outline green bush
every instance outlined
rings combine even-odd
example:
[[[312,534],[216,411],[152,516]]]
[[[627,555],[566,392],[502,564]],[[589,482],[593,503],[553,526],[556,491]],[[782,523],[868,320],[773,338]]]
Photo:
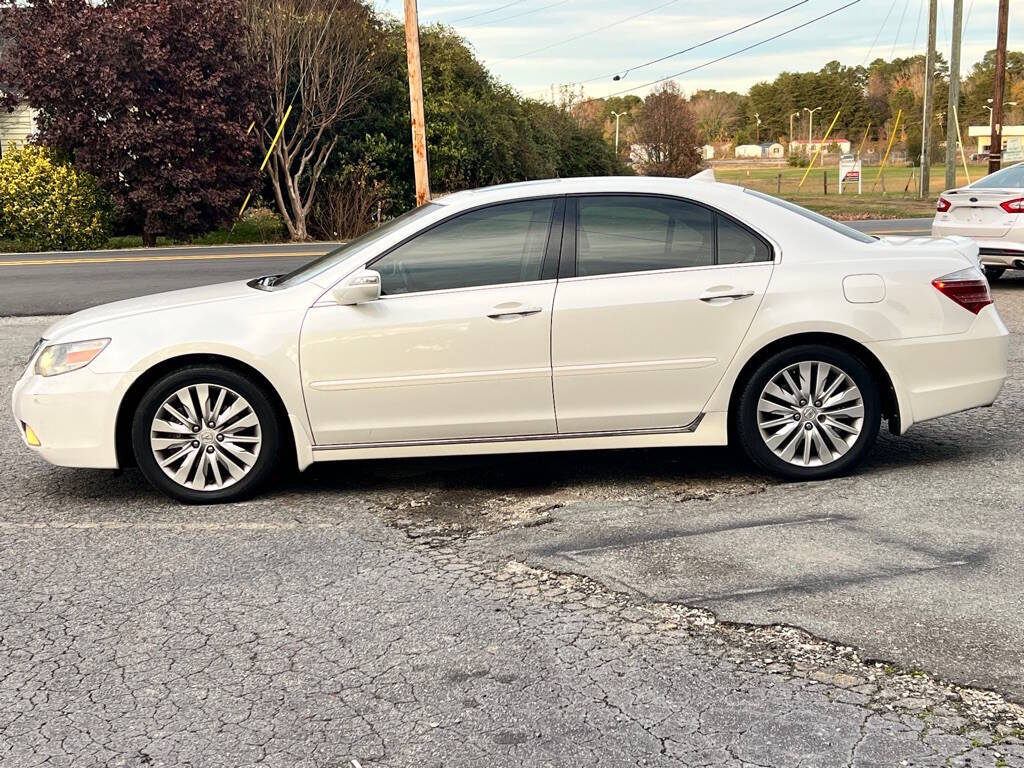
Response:
[[[101,247],[107,239],[109,224],[108,206],[93,177],[59,160],[51,150],[41,147],[27,146],[21,149],[6,153],[0,159],[0,240],[18,241],[32,250],[78,250]]]

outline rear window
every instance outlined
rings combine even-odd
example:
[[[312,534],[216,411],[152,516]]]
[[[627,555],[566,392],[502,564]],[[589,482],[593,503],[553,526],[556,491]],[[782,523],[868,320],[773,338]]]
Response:
[[[745,188],[745,192],[778,206],[819,224],[839,234],[856,241],[867,244],[874,242],[878,239],[827,217],[795,204],[751,189]]]
[[[984,177],[975,182],[968,187],[973,188],[1024,188],[1024,162],[1008,167]]]

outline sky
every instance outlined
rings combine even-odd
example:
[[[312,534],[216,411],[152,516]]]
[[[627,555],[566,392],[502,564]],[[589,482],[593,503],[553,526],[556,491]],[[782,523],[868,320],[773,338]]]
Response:
[[[627,90],[643,97],[651,88],[646,85],[765,40],[847,5],[851,0],[601,0],[419,0],[420,24],[442,22],[455,28],[494,74],[529,97],[550,97],[552,85],[581,83],[587,97],[605,97]],[[926,44],[928,0],[858,0],[847,8],[731,58],[673,78],[686,94],[705,88],[745,91],[756,82],[773,79],[781,71],[815,71],[832,59],[853,67],[875,59],[923,53]],[[963,75],[990,49],[995,47],[997,0],[964,0]],[[953,0],[939,0],[937,48],[949,59]],[[1024,9],[1011,2],[1008,44],[1011,50],[1024,50]],[[650,66],[639,65],[691,47],[788,8],[783,13],[724,38]],[[402,16],[402,0],[375,0],[377,10]],[[614,82],[613,74],[626,75]]]

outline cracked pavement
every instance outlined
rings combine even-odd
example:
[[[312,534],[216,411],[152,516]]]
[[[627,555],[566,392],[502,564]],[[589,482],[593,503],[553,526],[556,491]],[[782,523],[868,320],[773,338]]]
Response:
[[[134,470],[116,474],[48,467],[21,446],[9,417],[0,423],[0,765],[7,766],[514,766],[1024,766],[1024,683],[1021,678],[1021,416],[1015,411],[1024,349],[1015,334],[1012,349],[1014,376],[997,407],[923,425],[904,442],[885,438],[866,469],[852,478],[809,486],[780,486],[753,474],[726,451],[654,451],[352,463],[321,466],[245,504],[201,509],[178,506],[155,494]],[[6,399],[43,321],[0,321],[0,395]],[[997,288],[1000,310],[1016,335],[1024,325],[1024,280]]]

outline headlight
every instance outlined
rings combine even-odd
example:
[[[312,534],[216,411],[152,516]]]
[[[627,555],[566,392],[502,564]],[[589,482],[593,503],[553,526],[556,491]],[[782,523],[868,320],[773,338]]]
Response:
[[[110,342],[109,338],[50,345],[46,347],[36,360],[35,371],[38,375],[48,377],[62,374],[82,368],[90,364]]]

